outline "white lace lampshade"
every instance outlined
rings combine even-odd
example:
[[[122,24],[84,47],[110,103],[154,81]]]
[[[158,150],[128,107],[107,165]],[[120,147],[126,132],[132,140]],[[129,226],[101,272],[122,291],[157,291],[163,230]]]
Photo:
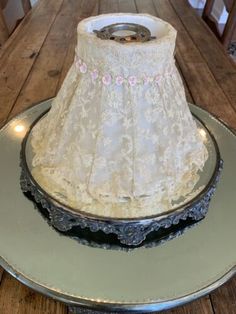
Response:
[[[202,169],[207,158],[207,152],[187,104],[183,85],[174,61],[176,31],[171,25],[155,17],[143,14],[112,14],[88,18],[78,24],[78,40],[74,61],[57,96],[54,100],[50,112],[34,127],[31,143],[34,152],[33,163],[33,175],[45,191],[67,206],[99,216],[124,218],[149,216],[164,212],[171,209],[173,201],[190,192],[198,180],[198,174]],[[118,22],[128,22],[142,25],[148,28],[155,38],[144,43],[134,42],[123,44],[115,41],[99,39],[93,31]]]

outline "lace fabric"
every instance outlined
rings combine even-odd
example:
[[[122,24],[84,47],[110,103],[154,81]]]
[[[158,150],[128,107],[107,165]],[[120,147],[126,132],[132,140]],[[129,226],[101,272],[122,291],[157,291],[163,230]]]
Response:
[[[31,144],[34,152],[33,163],[33,175],[40,185],[51,195],[64,204],[81,211],[101,216],[126,218],[153,215],[170,210],[174,200],[191,192],[207,159],[207,152],[188,107],[181,78],[175,66],[173,54],[175,45],[176,31],[167,23],[150,15],[115,14],[103,15],[83,20],[78,27],[78,44],[76,48],[76,58],[70,69],[58,94],[54,100],[50,111],[33,129]],[[92,30],[108,24],[108,20],[114,23],[124,19],[133,20],[148,27],[157,38],[151,42],[124,44],[98,39]]]

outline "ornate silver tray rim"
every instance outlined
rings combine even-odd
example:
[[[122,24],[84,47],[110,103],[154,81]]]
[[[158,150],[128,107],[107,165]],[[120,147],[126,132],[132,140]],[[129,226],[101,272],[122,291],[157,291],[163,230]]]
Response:
[[[88,299],[78,296],[72,296],[64,292],[47,286],[39,282],[22,271],[7,260],[2,256],[0,256],[0,265],[14,277],[27,286],[39,292],[69,305],[72,310],[85,313],[90,308],[101,311],[117,311],[121,312],[127,311],[132,312],[148,312],[161,311],[185,304],[210,293],[221,286],[236,274],[236,267],[235,263],[227,269],[224,269],[224,273],[209,283],[207,283],[200,288],[192,291],[191,293],[185,293],[176,298],[171,298],[167,300],[158,299],[152,302],[144,303],[146,302],[126,303],[115,303],[107,301],[96,302],[94,299]],[[219,124],[235,137],[235,130],[221,119],[211,114],[212,121],[218,121]],[[75,306],[83,307],[82,311]],[[5,131],[6,126],[0,129]],[[203,109],[200,110],[206,113],[207,111]]]
[[[190,217],[195,221],[201,220],[207,213],[210,201],[215,191],[223,165],[218,146],[214,137],[202,121],[196,117],[208,131],[215,146],[217,160],[214,172],[206,187],[195,197],[184,205],[171,211],[153,216],[134,218],[116,218],[102,217],[77,211],[60,203],[43,190],[35,180],[32,175],[27,164],[26,153],[26,144],[31,131],[34,126],[48,111],[48,109],[36,119],[30,127],[22,142],[21,155],[21,160],[20,164],[22,169],[20,182],[22,191],[31,193],[36,203],[40,203],[42,207],[48,211],[50,224],[58,230],[64,232],[71,230],[73,227],[78,226],[83,229],[88,227],[91,232],[103,231],[106,234],[116,234],[120,243],[129,246],[136,246],[141,244],[152,231],[157,231],[161,228],[167,229],[173,225],[177,225],[181,220],[185,220]]]

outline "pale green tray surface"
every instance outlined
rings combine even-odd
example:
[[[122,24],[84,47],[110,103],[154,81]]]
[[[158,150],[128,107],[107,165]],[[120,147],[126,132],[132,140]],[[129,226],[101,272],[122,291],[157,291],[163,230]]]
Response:
[[[235,187],[236,169],[235,165],[236,155],[236,137],[225,127],[207,113],[196,107],[191,107],[192,111],[204,121],[216,137],[224,163],[224,169],[215,195],[212,201],[207,217],[197,226],[188,231],[184,235],[161,246],[147,249],[140,248],[130,252],[105,250],[93,248],[79,244],[75,241],[60,235],[52,230],[37,211],[33,208],[33,204],[24,197],[20,189],[19,182],[20,171],[19,164],[19,155],[21,138],[14,137],[11,125],[22,119],[28,125],[49,105],[46,101],[43,105],[35,107],[25,112],[0,133],[0,256],[16,270],[33,281],[55,291],[75,297],[98,301],[120,303],[142,303],[158,301],[165,301],[193,293],[209,285],[220,278],[236,264],[236,252],[235,248],[236,232],[236,196]]]

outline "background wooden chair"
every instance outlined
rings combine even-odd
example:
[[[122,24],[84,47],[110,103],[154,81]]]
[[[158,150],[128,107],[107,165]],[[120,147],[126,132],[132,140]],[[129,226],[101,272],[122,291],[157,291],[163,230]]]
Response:
[[[0,46],[6,41],[9,36],[9,32],[5,21],[3,13],[1,7],[0,8]]]
[[[0,46],[2,46],[7,39],[31,8],[31,5],[30,0],[0,0]]]
[[[204,8],[202,16],[205,21],[209,26],[211,29],[222,43],[225,48],[227,49],[229,45],[236,27],[236,0],[222,0],[224,3],[226,10],[228,13],[228,17],[227,21],[223,30],[223,32],[220,31],[217,23],[211,16],[212,9],[215,2],[215,0],[207,0]]]

